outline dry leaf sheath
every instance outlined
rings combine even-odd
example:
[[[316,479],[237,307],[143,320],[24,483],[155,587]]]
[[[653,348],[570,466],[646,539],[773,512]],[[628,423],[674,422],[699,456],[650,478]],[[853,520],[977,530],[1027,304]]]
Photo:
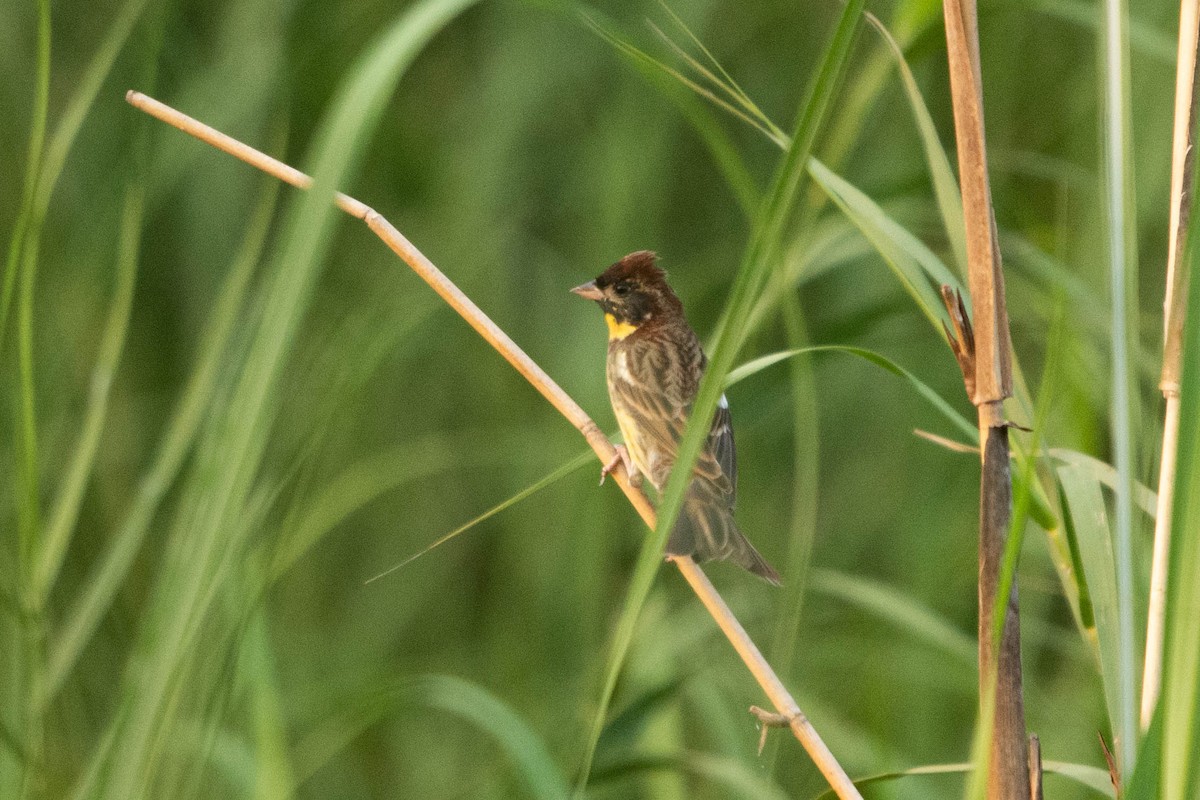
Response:
[[[942,293],[958,335],[951,338],[969,396],[977,407],[982,455],[979,544],[979,661],[981,706],[993,697],[986,795],[989,800],[1027,800],[1030,796],[1029,758],[1023,705],[1017,586],[1013,584],[1003,605],[997,604],[1005,548],[1012,514],[1012,493],[1007,422],[1002,402],[1013,393],[1004,282],[995,228],[987,166],[976,6],[974,0],[945,0],[944,9],[949,68],[968,259],[968,280],[973,313],[973,338],[960,300]],[[994,640],[994,613],[999,606],[1005,610],[999,643]]]

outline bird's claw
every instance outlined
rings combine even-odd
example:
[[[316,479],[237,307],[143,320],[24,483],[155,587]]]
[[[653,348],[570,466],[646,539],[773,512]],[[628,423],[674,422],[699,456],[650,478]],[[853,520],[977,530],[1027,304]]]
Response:
[[[614,445],[615,453],[614,457],[606,464],[602,468],[599,484],[603,485],[607,476],[615,470],[618,465],[624,466],[627,475],[630,481],[636,485],[640,480],[640,474],[630,458],[627,448],[621,444]]]

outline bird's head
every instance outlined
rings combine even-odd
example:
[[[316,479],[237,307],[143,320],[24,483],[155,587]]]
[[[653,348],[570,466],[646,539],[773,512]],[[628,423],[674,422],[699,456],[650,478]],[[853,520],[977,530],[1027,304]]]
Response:
[[[611,266],[596,279],[570,290],[583,298],[597,301],[604,313],[611,340],[623,339],[644,325],[655,323],[676,314],[682,314],[682,304],[666,282],[666,273],[656,265],[656,255],[649,251],[639,251],[626,256]]]

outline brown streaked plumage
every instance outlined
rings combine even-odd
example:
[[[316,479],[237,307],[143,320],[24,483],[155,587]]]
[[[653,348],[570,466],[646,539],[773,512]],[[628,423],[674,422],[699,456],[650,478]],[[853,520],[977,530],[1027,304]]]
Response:
[[[626,443],[628,456],[636,472],[646,476],[659,492],[665,488],[707,361],[698,338],[685,318],[682,303],[669,286],[653,252],[637,251],[619,260],[593,281],[571,290],[601,305],[609,331],[607,379],[611,403]],[[680,515],[666,547],[669,554],[693,556],[696,560],[730,560],[777,585],[780,577],[743,535],[732,516],[736,497],[736,458],[730,412],[723,396],[697,464]]]

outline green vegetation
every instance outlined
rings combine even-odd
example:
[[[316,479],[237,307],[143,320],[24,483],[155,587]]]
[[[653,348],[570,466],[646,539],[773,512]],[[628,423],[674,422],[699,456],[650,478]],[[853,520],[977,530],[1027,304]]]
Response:
[[[739,439],[739,523],[785,578],[778,590],[721,563],[706,568],[831,749],[868,798],[961,798],[979,709],[974,654],[978,477],[974,415],[943,331],[939,285],[963,286],[965,258],[940,3],[918,0],[860,3],[531,4],[428,0],[411,4],[36,2],[0,8],[0,230],[8,242],[0,293],[0,532],[0,798],[536,797],[643,798],[816,797],[829,788],[794,739],[775,730],[761,756],[750,704],[766,705],[760,690],[675,570],[657,568],[668,522],[649,533],[563,419],[371,234],[330,205],[340,188],[389,218],[606,429],[615,429],[603,384],[604,328],[595,309],[566,292],[630,250],[656,249],[714,360],[699,405],[707,411],[727,391]],[[1006,274],[1016,376],[1013,441],[1026,716],[1042,743],[1048,797],[1112,796],[1096,731],[1116,750],[1133,798],[1193,797],[1200,779],[1200,546],[1184,535],[1173,543],[1161,714],[1134,747],[1162,409],[1158,395],[1177,9],[1164,0],[1129,3],[1106,33],[1100,9],[1074,0],[1007,0],[983,5],[980,26],[992,186]],[[135,111],[122,98],[136,88],[316,176],[312,192],[297,192]],[[1200,358],[1185,361],[1175,521],[1180,532],[1200,525]],[[1184,333],[1189,353],[1200,349],[1200,313]]]

